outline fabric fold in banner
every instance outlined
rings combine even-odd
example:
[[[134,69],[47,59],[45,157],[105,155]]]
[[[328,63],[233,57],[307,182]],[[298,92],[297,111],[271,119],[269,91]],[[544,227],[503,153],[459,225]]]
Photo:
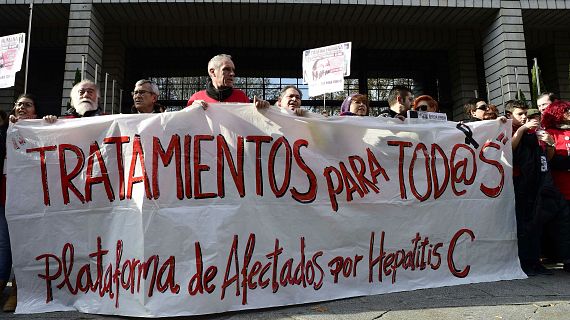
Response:
[[[271,109],[257,111],[251,104],[211,104],[206,111],[196,107],[165,114],[103,116],[81,119],[63,119],[51,125],[39,120],[21,121],[9,128],[7,170],[8,189],[6,214],[9,224],[19,290],[18,313],[76,310],[83,312],[148,317],[204,314],[312,302],[356,296],[470,283],[524,278],[517,255],[510,135],[510,123],[487,121],[467,124],[478,147],[466,143],[466,135],[454,123],[363,117],[299,118]]]

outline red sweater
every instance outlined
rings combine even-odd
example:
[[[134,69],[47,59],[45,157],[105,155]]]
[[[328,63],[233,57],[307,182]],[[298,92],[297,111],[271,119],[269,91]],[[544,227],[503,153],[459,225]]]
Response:
[[[554,129],[548,129],[547,132],[554,138],[555,142],[555,153],[562,156],[569,157],[570,155],[570,130]],[[552,170],[552,174],[555,184],[559,189],[562,194],[564,195],[565,199],[570,200],[570,171],[558,170]]]
[[[208,103],[223,102],[246,103],[250,103],[249,99],[245,93],[239,89],[233,89],[231,95],[227,99],[223,101],[219,101],[214,99],[207,95],[206,90],[204,90],[197,92],[191,96],[187,103],[187,106],[190,106],[194,101],[199,100],[203,100]]]

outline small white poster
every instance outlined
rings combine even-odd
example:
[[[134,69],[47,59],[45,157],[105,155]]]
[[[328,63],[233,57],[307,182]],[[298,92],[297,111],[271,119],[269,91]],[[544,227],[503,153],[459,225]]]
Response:
[[[351,42],[347,42],[329,46],[306,50],[303,53],[303,79],[304,83],[309,84],[309,96],[314,97],[326,93],[335,92],[344,90],[344,77],[349,76],[350,72],[351,48]]]
[[[16,72],[20,71],[24,54],[25,44],[25,33],[16,34],[0,37],[0,88],[6,88],[14,86]]]

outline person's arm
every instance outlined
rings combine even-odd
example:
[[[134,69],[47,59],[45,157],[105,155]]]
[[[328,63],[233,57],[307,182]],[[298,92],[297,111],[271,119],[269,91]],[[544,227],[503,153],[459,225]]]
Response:
[[[187,103],[187,107],[202,107],[205,111],[208,107],[208,102],[204,101],[207,96],[204,92],[200,91],[195,93],[189,98],[189,99]]]
[[[515,150],[517,149],[523,136],[526,132],[529,129],[523,125],[516,130],[512,137],[511,143],[512,145],[512,149]]]
[[[198,101],[203,101],[203,103],[204,104],[200,103],[201,106],[206,103],[206,107],[203,109],[207,108],[207,102],[205,101],[204,101],[207,96],[204,91],[198,91],[191,96],[187,102],[187,107],[193,106]]]
[[[555,153],[555,143],[554,139],[548,132],[544,131],[541,132],[543,133],[537,135],[538,140],[543,142],[546,147],[546,152],[547,160],[549,160],[550,161],[553,157]]]
[[[517,149],[520,142],[525,133],[530,129],[535,129],[539,127],[539,124],[537,120],[529,120],[523,125],[518,128],[513,135],[511,143],[512,143],[512,149],[515,150]]]

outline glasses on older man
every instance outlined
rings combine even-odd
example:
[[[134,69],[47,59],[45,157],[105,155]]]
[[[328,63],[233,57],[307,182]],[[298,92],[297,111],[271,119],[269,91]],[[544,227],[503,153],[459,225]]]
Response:
[[[143,95],[147,93],[150,94],[154,94],[153,92],[144,90],[134,90],[136,91],[132,91],[131,93],[133,96],[138,95]]]
[[[31,102],[24,102],[20,101],[13,104],[17,107],[19,107],[30,108],[34,106],[35,105]]]

